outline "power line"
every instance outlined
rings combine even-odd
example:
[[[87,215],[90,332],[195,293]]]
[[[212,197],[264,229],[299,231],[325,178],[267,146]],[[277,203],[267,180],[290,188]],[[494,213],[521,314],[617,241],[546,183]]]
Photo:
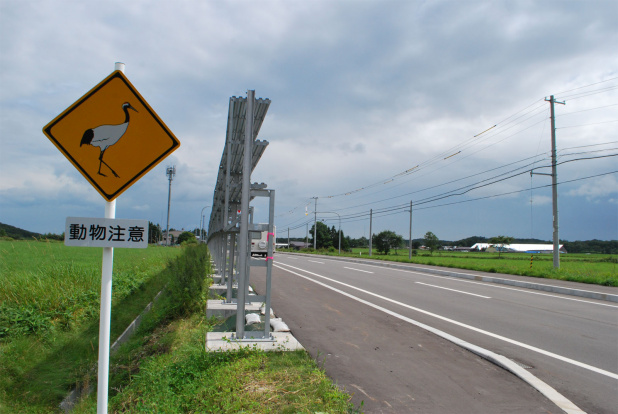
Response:
[[[366,198],[402,185],[412,180],[421,178],[433,171],[430,167],[439,165],[444,168],[469,157],[547,121],[545,118],[498,140],[495,138],[520,125],[525,125],[541,114],[548,112],[542,100],[537,100],[492,126],[424,161],[396,174],[368,185],[359,187],[353,190],[319,198],[332,198],[344,196],[349,196],[375,188],[388,185],[388,188],[361,195],[360,198]],[[610,86],[593,90],[585,90],[597,85],[618,79],[614,77],[606,80],[563,91],[559,93],[563,98],[578,99],[597,94],[616,90],[618,86]],[[336,211],[341,211],[376,204],[450,184],[524,161],[520,160],[503,166],[455,180],[400,195],[349,207],[344,207]],[[431,197],[422,200],[433,200],[446,197],[454,196],[453,192],[468,188],[465,192],[515,177],[526,172],[522,172],[476,187],[480,183],[491,181],[510,172],[506,172],[475,183]],[[618,105],[618,103],[561,114],[565,116],[583,112],[597,110]],[[474,147],[492,139],[491,144],[482,147],[472,153],[461,156],[462,152],[467,151]],[[291,214],[312,202],[308,200],[277,217]],[[562,154],[563,157],[611,150],[604,150]],[[610,121],[559,128],[571,128],[617,122]],[[412,176],[403,182],[398,181],[406,176]],[[510,171],[515,172],[527,166],[523,166]],[[604,158],[605,157],[590,157],[585,159]],[[560,150],[573,149],[581,147],[572,147]],[[352,197],[350,201],[358,199],[360,197]],[[571,162],[583,159],[562,161]],[[598,146],[606,144],[593,144],[592,146]],[[300,220],[294,220],[291,224],[296,223]],[[546,168],[546,166],[535,168]],[[589,146],[580,146],[584,148]]]
[[[474,190],[492,185],[530,172],[534,169],[548,168],[552,165],[545,165],[522,171],[516,172],[522,168],[529,167],[532,163],[503,173],[453,190],[419,200],[414,201],[415,206],[432,203],[447,198],[464,195]],[[403,204],[385,207],[374,211],[374,215],[379,217],[391,212],[401,212],[408,207],[407,203]],[[579,158],[561,161],[557,165],[580,161],[613,157],[618,156],[618,153],[600,156]],[[370,213],[362,212],[341,216],[341,221],[353,221],[358,218],[367,217]],[[414,193],[414,192],[386,199],[381,201],[404,197]],[[515,193],[529,190],[527,189],[511,192]],[[547,186],[542,186],[529,189],[543,188]],[[511,173],[515,173],[505,177],[501,177]],[[282,227],[286,228],[290,225],[285,225]],[[500,195],[512,194],[510,193],[505,193]],[[291,224],[298,222],[297,220],[289,224]],[[578,180],[562,182],[565,183]],[[340,209],[337,211],[342,211],[346,209]],[[369,203],[364,206],[376,203]],[[490,197],[482,197],[481,199]],[[494,197],[499,195],[489,196]]]
[[[579,87],[564,91],[553,94],[556,95],[561,95],[564,93],[570,92],[572,91],[590,87],[596,85],[614,80],[618,79],[618,77],[614,77],[609,79],[597,82]]]
[[[560,127],[555,129],[565,129],[581,127],[587,126],[598,125],[602,124],[613,123],[618,122],[618,120],[613,120],[609,121],[597,122],[595,123],[585,124],[570,126]]]
[[[507,192],[485,196],[472,199],[456,201],[437,205],[422,207],[415,207],[415,211],[420,210],[425,210],[442,207],[466,203],[499,197],[516,194],[527,191],[551,187],[553,184],[547,184],[534,187],[530,189],[524,189]],[[607,172],[565,181],[557,183],[558,186],[570,183],[618,173],[618,170],[617,170]],[[393,209],[387,213],[374,212],[374,216],[379,217],[386,217],[398,214],[405,213],[405,209],[409,206],[407,204],[399,207],[399,209]],[[357,216],[351,220],[346,220],[348,223],[366,220],[370,213],[365,213]],[[294,230],[305,226],[309,221],[293,228],[291,226],[289,230]],[[332,221],[336,219],[327,219],[323,221]],[[283,228],[287,228],[287,226],[283,226]],[[344,221],[343,216],[341,221]]]

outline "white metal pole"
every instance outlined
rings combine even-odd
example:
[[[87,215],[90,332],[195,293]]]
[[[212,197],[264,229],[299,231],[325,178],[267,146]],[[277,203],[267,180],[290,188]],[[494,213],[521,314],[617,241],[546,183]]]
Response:
[[[97,414],[107,414],[108,398],[109,370],[110,342],[111,315],[112,280],[113,266],[113,247],[104,247],[102,255],[102,277],[101,286],[100,309],[99,345],[98,356],[98,372],[97,395]],[[116,199],[105,203],[105,219],[115,219]],[[125,64],[120,62],[115,62],[115,69],[124,73]]]
[[[113,268],[113,247],[103,247],[101,292],[100,305],[99,353],[98,367],[97,410],[98,414],[107,414],[109,372],[110,339],[111,319],[112,276]],[[105,211],[105,218],[110,219],[115,218],[116,199],[110,202],[106,202]]]

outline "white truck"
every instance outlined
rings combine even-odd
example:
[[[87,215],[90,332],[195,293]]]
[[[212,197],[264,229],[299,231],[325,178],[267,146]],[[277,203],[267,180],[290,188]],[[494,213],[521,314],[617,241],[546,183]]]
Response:
[[[276,243],[276,227],[274,227],[274,233],[269,236],[268,231],[250,231],[251,243],[251,256],[260,256],[267,257],[268,249],[268,243],[272,243],[272,251],[274,255]]]

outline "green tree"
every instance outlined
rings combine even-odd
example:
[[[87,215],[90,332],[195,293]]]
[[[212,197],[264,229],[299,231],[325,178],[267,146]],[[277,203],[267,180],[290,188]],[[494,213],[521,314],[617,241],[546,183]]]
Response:
[[[357,239],[350,239],[350,247],[352,248],[367,247],[368,245],[368,239],[365,237],[363,236]]]
[[[162,240],[162,232],[161,228],[159,224],[155,224],[149,221],[149,228],[148,243],[152,244],[156,244],[159,240]]]
[[[185,231],[178,236],[177,243],[180,244],[187,242],[189,243],[193,242],[197,242],[196,236],[192,233],[193,232]]]
[[[333,246],[332,241],[332,236],[331,231],[325,223],[321,222],[317,222],[316,247],[318,249],[327,249]],[[313,237],[314,233],[315,225],[311,227],[310,233],[312,237],[311,240],[311,244],[313,244]]]
[[[376,235],[373,236],[373,242],[375,245],[378,252],[382,252],[384,254],[388,254],[391,249],[395,249],[400,248],[403,244],[403,237],[393,232],[394,231],[385,230]]]
[[[513,237],[505,236],[502,235],[490,238],[489,243],[497,247],[497,249],[499,253],[499,259],[501,255],[501,253],[504,249],[504,246],[512,243],[514,239]]]
[[[440,241],[437,236],[433,233],[429,231],[425,234],[424,238],[424,242],[426,247],[429,248],[431,254],[440,247]]]
[[[339,249],[339,230],[334,226],[329,230],[331,238],[331,244],[334,248]],[[350,247],[350,239],[344,235],[344,233],[341,229],[341,250],[344,251],[348,250]],[[318,229],[319,232],[319,226]]]

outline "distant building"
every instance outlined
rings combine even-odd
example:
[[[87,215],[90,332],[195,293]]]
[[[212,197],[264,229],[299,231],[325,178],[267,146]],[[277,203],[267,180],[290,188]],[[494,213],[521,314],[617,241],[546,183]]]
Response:
[[[290,241],[289,246],[291,248],[296,250],[300,250],[306,248],[312,247],[312,244],[311,247],[308,243],[299,241]]]
[[[183,230],[179,231],[173,230],[168,231],[171,238],[170,239],[170,243],[168,244],[172,244],[176,242],[180,234],[181,234],[185,231]],[[165,245],[167,244],[167,235],[166,231],[162,231],[162,240],[160,244]]]

